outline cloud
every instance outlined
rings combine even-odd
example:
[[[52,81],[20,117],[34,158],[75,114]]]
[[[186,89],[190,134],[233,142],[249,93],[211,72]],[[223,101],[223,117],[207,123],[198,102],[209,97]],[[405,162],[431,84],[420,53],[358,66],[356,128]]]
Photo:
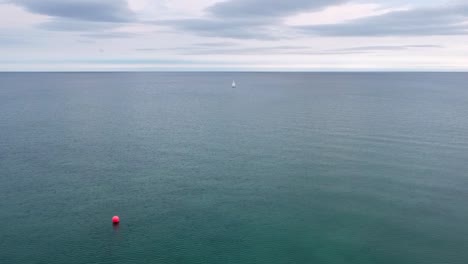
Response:
[[[427,66],[468,68],[466,60],[468,27],[468,1],[463,0],[457,6],[455,0],[406,1],[402,0],[201,0],[194,1],[176,0],[0,0],[0,47],[9,52],[2,53],[2,59],[14,61],[23,58],[41,62],[45,65],[55,65],[53,59],[75,60],[89,56],[89,61],[72,61],[72,65],[87,65],[92,68],[124,65],[149,66],[162,64],[151,60],[157,58],[182,59],[208,61],[206,65],[218,65],[216,61],[238,62],[245,67],[264,67],[289,65],[303,69],[309,67],[358,67],[418,68]],[[165,61],[164,65],[185,65],[191,62]],[[102,58],[117,59],[102,62]],[[55,63],[59,69],[65,65]],[[100,54],[101,47],[105,50],[105,54]],[[133,61],[118,61],[126,58]],[[36,68],[43,67],[37,63]]]
[[[227,47],[235,47],[239,45],[239,44],[233,42],[221,41],[217,42],[207,42],[191,44],[190,47],[184,47],[162,48],[153,48],[155,47],[147,48],[136,48],[135,51],[142,52],[148,52],[163,51],[174,50],[172,51],[195,50],[204,50],[222,47],[226,48]]]
[[[96,42],[97,41],[91,40],[87,40],[89,39],[83,40],[85,39],[80,39],[75,41],[78,43],[89,44],[95,44]]]
[[[216,18],[196,18],[192,19],[184,19],[166,20],[157,22],[155,24],[172,27],[181,31],[192,32],[201,36],[216,37],[221,37],[237,39],[274,39],[279,38],[279,35],[274,36],[272,27],[270,25],[275,24],[275,22],[270,20],[256,19],[251,19],[247,20],[243,19],[228,19],[228,20]]]
[[[207,11],[215,16],[222,18],[225,17],[233,18],[240,17],[244,18],[253,17],[281,17],[299,12],[319,10],[329,6],[335,5],[348,2],[348,0],[287,0],[289,1],[281,0],[231,0],[217,3],[208,8]]]
[[[82,21],[67,19],[53,19],[53,20],[46,22],[38,24],[39,28],[52,31],[62,31],[66,32],[81,31],[98,31],[112,29],[116,27],[115,23],[101,22],[96,22]]]
[[[121,38],[119,39],[126,38],[133,38],[139,36],[140,34],[128,32],[96,32],[92,33],[88,33],[82,34],[80,36],[88,38],[97,39],[116,39]]]
[[[108,64],[120,65],[143,64],[153,65],[164,64],[174,64],[172,65],[188,64],[195,63],[191,60],[165,59],[98,59],[38,59],[34,60],[34,63],[39,64],[52,64],[56,65],[67,64],[75,64],[79,63],[86,64]],[[31,63],[30,59],[18,59],[16,60],[0,59],[0,64],[18,64]],[[196,62],[202,64],[209,64],[209,62]]]
[[[231,46],[235,46],[239,45],[238,43],[225,41],[220,41],[216,42],[208,42],[198,43],[194,44],[194,46],[203,47],[220,47],[220,46],[224,47]]]
[[[27,43],[23,40],[17,38],[4,36],[0,35],[0,47],[16,47],[19,45],[23,45]]]
[[[200,36],[217,37],[222,37],[234,39],[250,39],[269,40],[294,38],[298,36],[377,36],[423,36],[446,35],[463,35],[468,34],[468,5],[464,4],[427,7],[420,6],[407,10],[396,10],[377,15],[354,19],[335,24],[307,25],[295,26],[286,24],[285,19],[293,15],[313,11],[320,11],[330,7],[356,2],[356,0],[296,0],[292,1],[276,0],[229,0],[227,1],[219,2],[205,9],[205,15],[198,18],[188,18],[160,21],[155,23],[164,26],[171,27],[179,31],[192,33]]]
[[[444,47],[440,45],[436,45],[429,44],[425,45],[398,45],[378,46],[365,46],[355,47],[340,49],[335,49],[331,51],[391,51],[404,50],[422,48],[442,48]]]
[[[181,31],[192,32],[201,36],[216,37],[222,37],[236,39],[259,39],[263,40],[284,39],[288,38],[289,34],[293,34],[294,29],[286,27],[282,22],[282,18],[295,13],[307,11],[321,10],[327,7],[344,3],[350,0],[290,0],[286,1],[282,0],[229,0],[227,1],[219,2],[205,9],[206,16],[200,18],[182,19],[178,19],[161,21],[155,23],[162,25],[169,26]]]
[[[23,8],[31,13],[45,15],[50,17],[47,22],[38,23],[35,27],[43,30],[65,32],[81,32],[81,37],[98,39],[111,38],[130,38],[138,35],[130,32],[114,32],[115,29],[131,23],[138,22],[136,14],[129,7],[127,1],[123,0],[15,0],[7,2]]]
[[[139,52],[160,52],[171,51],[183,55],[234,55],[256,55],[260,54],[267,55],[333,55],[356,54],[361,54],[376,53],[396,51],[402,51],[412,49],[416,49],[443,48],[443,46],[430,44],[418,45],[394,45],[372,46],[362,46],[337,49],[316,49],[301,45],[294,45],[290,46],[286,45],[271,46],[265,47],[244,47],[236,45],[230,46],[218,45],[220,46],[200,45],[195,44],[188,47],[160,48],[140,48],[135,50]]]
[[[124,0],[98,0],[100,1],[92,0],[15,0],[10,3],[18,5],[33,13],[35,13],[60,18],[88,21],[101,22],[127,22],[134,21],[136,17],[135,13],[129,9],[127,2]]]
[[[382,15],[349,21],[344,23],[324,25],[302,26],[295,27],[304,33],[321,36],[423,36],[446,35],[464,35],[468,34],[468,24],[464,23],[468,18],[468,4],[457,5],[427,8],[419,8],[408,10],[390,12]]]

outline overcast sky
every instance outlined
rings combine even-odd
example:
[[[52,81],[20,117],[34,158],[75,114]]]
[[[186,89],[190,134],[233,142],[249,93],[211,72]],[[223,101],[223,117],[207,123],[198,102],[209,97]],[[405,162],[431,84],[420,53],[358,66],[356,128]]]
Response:
[[[468,70],[468,0],[220,0],[0,0],[0,71],[19,70],[193,70],[290,70],[313,71],[344,70]]]

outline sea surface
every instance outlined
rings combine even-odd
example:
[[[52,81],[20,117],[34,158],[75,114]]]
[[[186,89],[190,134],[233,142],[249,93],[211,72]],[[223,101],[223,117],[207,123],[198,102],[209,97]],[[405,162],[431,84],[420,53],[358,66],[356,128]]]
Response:
[[[0,73],[0,264],[48,263],[151,263],[322,264],[464,264],[468,263],[468,73]],[[112,226],[111,219],[114,214],[121,217],[120,226]],[[232,79],[236,81],[238,88],[231,88]]]

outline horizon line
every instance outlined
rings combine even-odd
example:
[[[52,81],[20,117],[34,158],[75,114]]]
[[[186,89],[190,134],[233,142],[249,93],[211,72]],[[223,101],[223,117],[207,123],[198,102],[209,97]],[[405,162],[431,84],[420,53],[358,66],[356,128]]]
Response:
[[[48,71],[40,70],[0,70],[0,73],[468,73],[468,69],[452,70],[434,69],[436,70],[322,70],[324,71],[316,70],[46,70]]]

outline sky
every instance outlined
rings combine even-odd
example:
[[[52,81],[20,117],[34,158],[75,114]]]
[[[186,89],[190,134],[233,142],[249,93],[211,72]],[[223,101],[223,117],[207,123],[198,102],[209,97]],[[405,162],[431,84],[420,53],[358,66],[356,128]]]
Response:
[[[468,0],[194,0],[0,0],[0,71],[222,71],[468,71]]]

